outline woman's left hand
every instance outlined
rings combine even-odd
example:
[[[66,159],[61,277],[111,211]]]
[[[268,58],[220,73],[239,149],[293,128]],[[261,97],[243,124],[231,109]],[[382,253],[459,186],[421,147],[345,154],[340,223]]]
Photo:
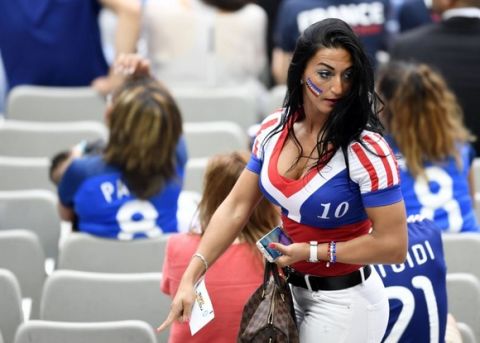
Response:
[[[280,243],[275,243],[271,242],[268,246],[275,249],[282,253],[283,255],[277,258],[274,262],[280,267],[284,267],[292,264],[299,261],[306,261],[309,256],[309,243],[295,243],[288,245],[284,245]]]

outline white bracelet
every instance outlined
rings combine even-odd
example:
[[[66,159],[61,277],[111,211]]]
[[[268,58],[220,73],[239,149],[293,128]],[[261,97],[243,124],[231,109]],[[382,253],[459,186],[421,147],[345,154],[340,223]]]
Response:
[[[316,241],[310,241],[310,248],[309,253],[310,251],[308,262],[312,262],[313,263],[318,262],[318,249],[317,251],[318,242]]]
[[[205,268],[205,272],[207,271],[208,267],[208,263],[206,259],[203,255],[199,253],[195,253],[192,257],[192,258],[194,257],[198,257],[203,263]]]

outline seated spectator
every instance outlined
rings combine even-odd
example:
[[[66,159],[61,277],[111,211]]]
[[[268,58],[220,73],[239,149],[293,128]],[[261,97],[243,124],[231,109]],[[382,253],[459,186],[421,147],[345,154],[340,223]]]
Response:
[[[442,243],[441,231],[431,220],[423,220],[417,216],[409,216],[408,221],[408,228],[409,244],[407,258],[404,263],[395,265],[379,265],[375,266],[384,283],[389,298],[390,312],[388,326],[382,342],[446,342],[445,337],[454,337],[456,331],[458,337],[458,329],[452,315],[447,322],[447,310],[446,267]],[[457,340],[448,338],[447,342],[462,342]]]
[[[388,138],[391,146],[398,158],[400,169],[401,187],[408,215],[419,214],[434,221],[441,230],[452,232],[479,231],[472,200],[474,193],[472,163],[475,153],[471,144],[473,137],[462,122],[462,111],[454,95],[449,89],[441,76],[426,65],[419,65],[400,62],[394,62],[383,67],[378,78],[377,89],[385,102],[382,120],[389,134]]]
[[[272,56],[272,73],[277,84],[287,84],[288,69],[293,55],[297,40],[308,26],[327,18],[337,18],[346,22],[361,40],[372,65],[376,66],[380,56],[386,50],[390,34],[387,29],[387,25],[391,5],[389,0],[329,0],[325,1],[299,0],[283,0],[279,8],[274,31],[274,46]]]
[[[261,7],[246,0],[227,1],[223,0],[172,0],[168,1],[148,0],[145,6],[144,23],[148,57],[152,62],[153,74],[171,88],[186,87],[209,87],[213,88],[244,87],[251,90],[253,96],[257,97],[259,112],[267,94],[262,81],[267,75],[268,58],[266,45],[267,29],[267,15]]]
[[[174,322],[171,328],[169,343],[200,342],[230,343],[235,342],[237,337],[243,308],[249,297],[263,281],[263,274],[262,255],[255,245],[256,241],[280,222],[279,211],[265,199],[262,199],[250,218],[243,230],[234,242],[208,271],[205,276],[205,282],[215,313],[215,319],[192,337],[190,331],[188,323]],[[171,236],[167,244],[161,288],[163,292],[173,297],[177,291],[180,280],[192,256],[196,251],[201,238],[214,212],[227,196],[245,167],[250,155],[246,152],[223,155],[218,155],[210,159],[205,174],[203,196],[198,209],[198,227],[192,227],[192,232]]]
[[[60,213],[63,220],[71,220],[78,217],[78,230],[99,236],[126,240],[143,237],[154,237],[166,232],[177,232],[177,201],[182,187],[186,157],[186,147],[182,135],[182,120],[178,107],[168,91],[161,84],[150,77],[135,75],[127,80],[124,85],[113,94],[112,100],[107,109],[107,124],[110,130],[110,137],[102,154],[87,156],[72,160],[59,184]],[[135,71],[142,68],[129,66],[122,68],[121,64],[119,69]],[[149,73],[141,71],[139,75]]]
[[[57,186],[58,186],[63,176],[65,171],[73,160],[74,158],[78,158],[87,155],[92,155],[101,154],[103,151],[105,146],[105,142],[99,139],[99,140],[91,142],[83,141],[73,147],[72,149],[59,152],[52,157],[49,169],[49,177],[52,182]]]

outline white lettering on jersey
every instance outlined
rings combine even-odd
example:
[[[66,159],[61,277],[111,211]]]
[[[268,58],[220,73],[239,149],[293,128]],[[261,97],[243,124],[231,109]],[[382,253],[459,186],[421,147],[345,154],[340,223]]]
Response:
[[[412,287],[394,286],[386,287],[386,290],[389,300],[395,299],[400,301],[402,304],[400,313],[389,334],[384,341],[386,343],[395,343],[400,341],[412,318],[416,308],[415,298],[412,292],[413,289],[418,289],[422,291],[426,303],[428,316],[428,320],[430,331],[430,343],[434,343],[439,342],[439,321],[438,307],[433,285],[431,281],[428,277],[421,275],[413,277],[411,281]]]
[[[357,26],[361,26],[384,25],[385,21],[386,21],[384,13],[384,4],[381,2],[373,2],[371,3],[367,3],[333,6],[329,6],[326,8],[315,8],[300,12],[297,17],[297,24],[300,32],[303,32],[307,27],[316,22],[328,18],[338,18],[343,20],[353,27]]]
[[[446,171],[439,167],[435,166],[430,166],[425,169],[426,179],[422,177],[418,177],[415,181],[414,186],[414,190],[418,200],[422,206],[420,214],[425,217],[433,220],[435,216],[435,211],[440,210],[444,210],[448,215],[448,230],[452,232],[457,232],[461,231],[463,224],[463,220],[460,205],[455,199],[454,194],[453,179]],[[435,182],[438,186],[438,190],[434,192],[430,188],[430,182]]]
[[[156,225],[156,220],[158,216],[158,213],[154,206],[148,201],[142,200],[131,200],[121,206],[117,213],[116,219],[121,230],[118,235],[117,238],[121,240],[129,240],[133,239],[135,234],[142,233],[149,237],[154,237],[158,236],[162,233],[162,229]],[[141,219],[137,220],[133,219],[135,215],[141,216]]]
[[[114,187],[112,183],[110,182],[104,182],[100,184],[100,188],[105,199],[109,204],[112,200],[112,196],[114,192]]]
[[[130,192],[125,184],[120,181],[122,180],[117,180],[116,185],[116,189],[112,182],[104,182],[100,184],[100,188],[103,195],[107,203],[111,203],[113,199],[113,196],[115,193],[116,199],[120,199],[124,197],[130,196]]]
[[[413,268],[422,265],[430,260],[435,260],[435,256],[430,244],[427,240],[422,243],[418,243],[411,246],[407,253],[406,262],[401,264],[394,264],[390,265],[392,272],[397,273],[404,271],[406,267]],[[379,264],[378,267],[379,272],[382,278],[384,278],[388,275],[384,266],[384,265]]]

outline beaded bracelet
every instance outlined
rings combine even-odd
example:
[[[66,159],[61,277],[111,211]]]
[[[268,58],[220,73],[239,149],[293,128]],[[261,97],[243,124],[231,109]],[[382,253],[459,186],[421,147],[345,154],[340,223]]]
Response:
[[[197,257],[203,262],[205,268],[205,272],[206,272],[209,266],[207,261],[205,257],[201,254],[199,253],[195,253],[192,257],[192,258]]]
[[[335,241],[331,241],[328,245],[327,256],[328,254],[329,260],[326,264],[326,267],[330,267],[330,265],[336,263],[336,243]]]

